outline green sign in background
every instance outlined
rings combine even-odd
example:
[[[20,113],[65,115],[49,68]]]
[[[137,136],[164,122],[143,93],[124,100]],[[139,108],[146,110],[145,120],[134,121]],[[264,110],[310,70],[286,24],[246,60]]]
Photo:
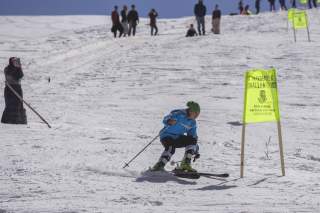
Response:
[[[245,79],[245,92],[244,105],[243,122],[246,123],[269,122],[273,122],[280,121],[280,117],[278,99],[277,81],[276,77],[276,73],[275,69],[267,70],[257,70],[259,69],[246,72]]]

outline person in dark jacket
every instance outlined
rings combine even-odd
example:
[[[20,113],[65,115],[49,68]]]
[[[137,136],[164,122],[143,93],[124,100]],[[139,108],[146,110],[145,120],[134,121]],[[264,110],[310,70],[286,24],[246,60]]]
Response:
[[[186,37],[189,37],[198,36],[198,35],[195,29],[194,28],[193,24],[190,24],[190,26],[187,32]]]
[[[111,30],[114,34],[115,39],[117,35],[117,31],[119,31],[119,37],[121,37],[123,33],[123,28],[121,22],[120,24],[120,20],[118,12],[118,8],[119,7],[115,6],[113,11],[112,12],[111,16],[112,20],[112,26]]]
[[[198,2],[199,3],[194,6],[194,13],[196,17],[197,22],[198,30],[199,35],[201,35],[201,32],[204,36],[205,34],[205,19],[206,11],[206,7],[203,3],[203,0],[199,0]]]
[[[270,4],[270,9],[271,13],[272,11],[276,11],[275,2],[275,0],[268,0]]]
[[[132,4],[131,9],[128,14],[128,15],[129,29],[128,35],[131,36],[131,31],[132,33],[132,35],[135,36],[136,32],[136,26],[138,25],[139,21],[139,17],[138,13],[135,9],[135,5],[133,5]]]
[[[156,24],[156,19],[158,16],[158,14],[155,9],[151,9],[151,10],[148,15],[149,15],[150,21],[151,32],[151,36],[156,35],[157,35],[158,31],[158,28]],[[155,34],[154,32],[155,29]]]
[[[287,9],[285,0],[279,0],[280,5],[281,9],[281,10],[285,10],[286,12]]]
[[[4,72],[6,81],[6,84],[4,92],[5,102],[5,109],[2,116],[1,121],[2,123],[13,124],[27,124],[27,119],[26,112],[23,106],[23,102],[19,99],[9,87],[7,84],[9,84],[20,97],[23,98],[23,93],[21,85],[21,79],[22,79],[24,75],[21,66],[20,59],[15,57],[11,57],[9,60],[9,65],[5,68]]]
[[[128,33],[128,24],[127,11],[127,7],[128,6],[124,5],[122,10],[121,11],[121,22],[123,29],[123,36],[125,37]]]
[[[261,0],[256,0],[255,2],[256,14],[259,14],[260,12],[260,4]]]
[[[212,14],[212,32],[215,34],[220,34],[220,26],[221,14],[221,10],[220,10],[218,5],[215,5],[215,8]]]

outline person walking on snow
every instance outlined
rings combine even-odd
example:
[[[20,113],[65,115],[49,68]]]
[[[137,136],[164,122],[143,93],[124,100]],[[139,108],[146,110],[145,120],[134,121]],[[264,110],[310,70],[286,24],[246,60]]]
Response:
[[[128,14],[128,15],[129,29],[128,35],[131,36],[131,33],[132,31],[132,35],[135,36],[136,30],[136,26],[138,25],[139,21],[139,17],[138,13],[135,9],[135,5],[133,5],[132,4],[131,9]]]
[[[199,3],[195,5],[194,9],[194,13],[196,17],[198,30],[199,35],[201,35],[201,31],[204,36],[205,34],[205,19],[206,11],[206,7],[203,3],[203,0],[199,0],[198,2]]]
[[[151,10],[148,15],[149,15],[150,21],[151,32],[151,36],[156,35],[157,35],[158,31],[158,29],[156,23],[156,19],[158,16],[158,14],[155,9],[151,9]],[[155,33],[153,33],[154,31],[155,29]]]
[[[123,28],[120,22],[118,11],[118,6],[115,6],[113,11],[112,12],[111,16],[112,20],[112,26],[111,30],[114,34],[115,39],[117,35],[117,31],[119,31],[120,32],[119,37],[121,37],[123,33]]]
[[[127,7],[128,6],[124,5],[122,10],[121,11],[121,23],[123,28],[123,32],[124,38],[128,33],[128,24],[127,11]]]
[[[197,125],[196,120],[200,113],[200,107],[198,103],[191,101],[187,102],[187,109],[180,109],[174,110],[168,115],[164,117],[163,121],[164,127],[160,134],[160,140],[164,148],[164,150],[158,162],[152,167],[151,171],[163,171],[165,166],[170,160],[175,151],[176,148],[185,148],[185,153],[183,159],[177,169],[179,169],[188,172],[196,172],[196,170],[191,167],[191,161],[193,156],[199,159],[199,147],[197,143],[198,139],[197,132]]]
[[[215,8],[212,14],[212,32],[215,34],[220,34],[220,26],[221,14],[221,10],[220,10],[218,5],[215,5]]]

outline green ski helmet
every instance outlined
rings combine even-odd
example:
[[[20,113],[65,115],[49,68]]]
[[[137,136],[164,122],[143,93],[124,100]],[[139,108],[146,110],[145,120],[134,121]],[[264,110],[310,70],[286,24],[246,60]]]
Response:
[[[200,113],[200,105],[197,103],[193,101],[188,101],[190,102],[186,102],[188,103],[186,104],[188,108],[190,111]]]

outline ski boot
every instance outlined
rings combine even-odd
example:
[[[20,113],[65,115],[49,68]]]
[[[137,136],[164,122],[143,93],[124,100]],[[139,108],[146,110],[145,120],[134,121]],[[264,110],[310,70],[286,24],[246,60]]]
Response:
[[[150,171],[164,171],[165,164],[162,162],[157,162],[151,169],[150,167]]]
[[[185,172],[189,172],[196,173],[197,171],[191,167],[191,163],[186,161],[187,160],[183,160],[180,164],[176,169],[179,170],[181,170]]]

